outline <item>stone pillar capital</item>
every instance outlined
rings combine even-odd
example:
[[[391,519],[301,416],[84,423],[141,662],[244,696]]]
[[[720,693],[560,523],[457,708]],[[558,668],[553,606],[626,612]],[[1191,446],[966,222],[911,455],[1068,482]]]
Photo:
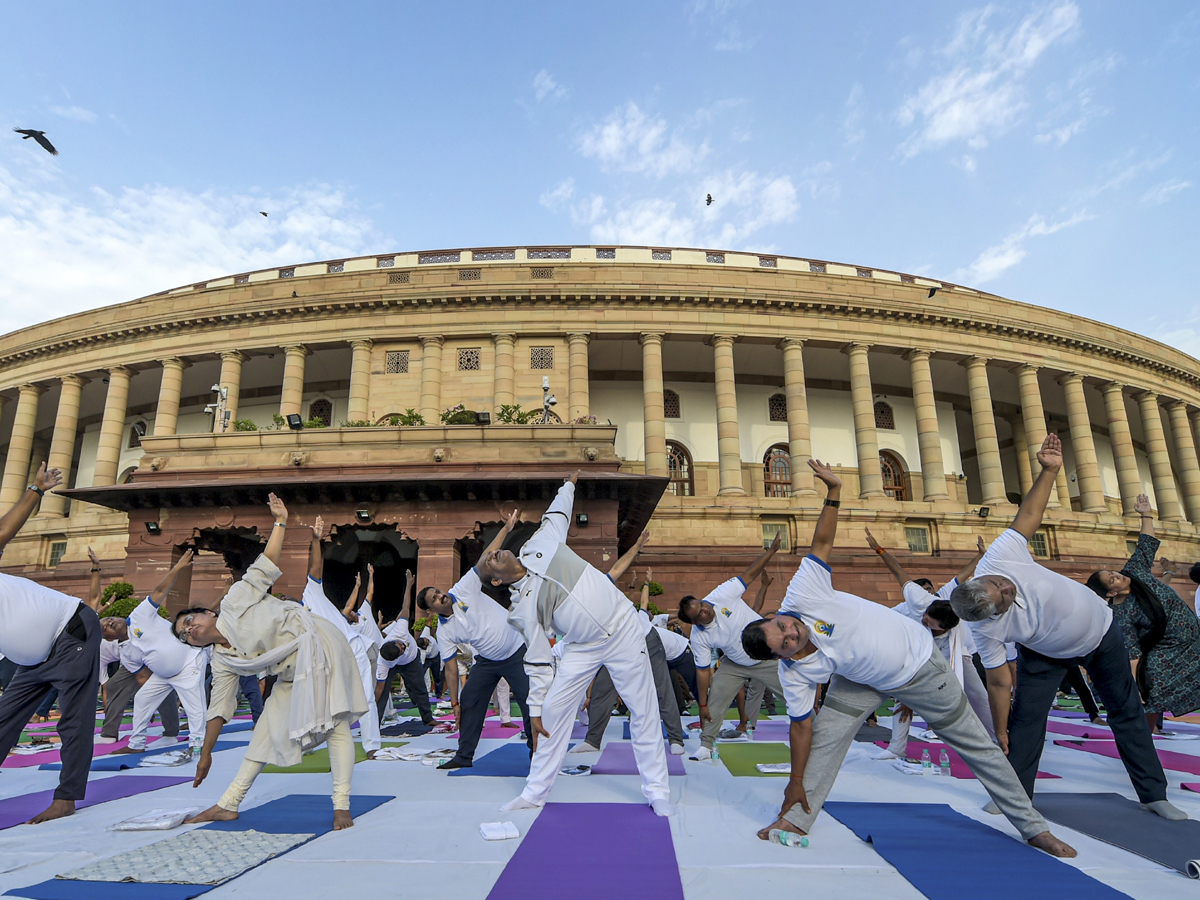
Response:
[[[59,380],[64,387],[69,385],[74,386],[81,387],[87,384],[89,380],[77,374],[70,374],[61,376]]]
[[[648,344],[653,345],[661,345],[664,340],[664,334],[660,333],[644,333],[639,336],[639,344],[644,346]]]
[[[444,337],[440,335],[423,335],[418,338],[424,348],[433,346],[440,347],[444,345]]]
[[[1020,377],[1023,376],[1027,377],[1031,375],[1036,376],[1041,367],[1027,363],[1021,363],[1012,367],[1012,371]]]
[[[849,355],[856,352],[867,353],[871,349],[872,345],[865,342],[859,342],[851,342],[842,347],[842,352]]]
[[[1193,422],[1200,421],[1200,408],[1189,407],[1188,412],[1188,416]]]
[[[965,357],[959,364],[968,369],[977,368],[987,366],[990,361],[989,358],[976,355]]]
[[[366,338],[362,338],[358,339],[350,340],[350,345],[353,350],[370,350],[373,346],[373,340]]]
[[[782,350],[795,349],[802,349],[805,343],[804,339],[796,337],[786,337],[777,342],[777,348]]]
[[[498,344],[503,343],[511,344],[515,342],[515,333],[493,333],[492,336],[494,342]]]
[[[19,395],[24,396],[30,396],[39,397],[48,390],[47,386],[34,383],[26,383],[18,386]]]
[[[244,362],[247,358],[245,354],[238,350],[228,350],[222,351],[219,354],[222,361],[231,361],[239,363]]]
[[[1077,384],[1082,384],[1083,380],[1083,376],[1077,373],[1071,372],[1064,372],[1058,376],[1056,380],[1060,385]]]
[[[1098,387],[1103,394],[1107,396],[1113,394],[1122,394],[1124,389],[1124,384],[1116,381],[1107,381],[1101,383]]]
[[[1176,411],[1180,409],[1186,409],[1187,405],[1186,401],[1179,399],[1168,399],[1165,403],[1166,408],[1171,411]]]
[[[1156,403],[1159,396],[1156,392],[1148,390],[1143,390],[1135,393],[1133,397],[1141,403]]]
[[[738,340],[738,336],[725,334],[718,334],[714,335],[710,335],[705,342],[714,347],[725,345],[732,346]]]
[[[306,357],[311,354],[312,351],[306,346],[302,344],[295,344],[283,347],[286,356],[293,357],[297,356]]]
[[[567,337],[569,345],[582,344],[586,346],[590,343],[591,338],[590,333],[570,333]]]
[[[173,369],[181,371],[187,368],[191,365],[188,361],[178,357],[167,357],[160,360],[160,363],[164,369]]]
[[[919,361],[928,362],[933,354],[927,350],[914,348],[907,351],[903,354],[903,358],[908,362]]]

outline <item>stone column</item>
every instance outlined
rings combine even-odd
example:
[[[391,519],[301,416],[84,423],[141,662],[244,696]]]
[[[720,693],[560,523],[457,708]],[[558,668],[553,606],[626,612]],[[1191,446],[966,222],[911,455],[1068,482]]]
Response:
[[[1141,479],[1129,425],[1122,384],[1115,382],[1107,382],[1101,386],[1105,404],[1107,420],[1124,515],[1135,515],[1135,501],[1141,490]]]
[[[60,378],[62,386],[47,463],[49,468],[62,469],[64,486],[70,486],[71,467],[77,432],[82,387],[87,381],[76,375],[67,375]],[[52,491],[46,495],[41,504],[40,516],[65,516],[66,498]]]
[[[875,425],[873,394],[868,358],[869,344],[852,343],[845,350],[849,357],[852,401],[855,429],[860,490],[860,499],[881,498],[886,496],[883,492],[877,433]]]
[[[948,500],[949,495],[946,484],[940,432],[930,366],[930,352],[922,350],[911,350],[904,356],[910,363],[910,376],[913,393],[923,485],[923,497],[925,501]]]
[[[974,356],[963,362],[967,370],[973,429],[984,504],[999,504],[1007,502],[993,408],[987,372],[988,359]]]
[[[1087,406],[1082,376],[1069,372],[1060,379],[1065,392],[1070,432],[1082,511],[1092,513],[1102,513],[1107,511]]]
[[[233,424],[238,418],[239,401],[242,366],[247,356],[236,350],[225,351],[220,354],[221,362],[221,367],[218,385],[227,392],[226,403],[226,410],[229,414],[229,429],[233,430]],[[222,433],[224,425],[221,419],[214,417],[214,433]]]
[[[1137,395],[1143,423],[1143,428],[1148,454],[1158,513],[1163,520],[1182,520],[1183,514],[1175,485],[1158,403],[1158,394],[1147,391]]]
[[[0,505],[5,511],[19,500],[27,486],[26,478],[30,463],[39,399],[45,388],[35,384],[24,384],[19,387],[19,392],[3,475],[0,485]]]
[[[182,359],[171,357],[161,359],[162,375],[153,428],[152,436],[167,436],[176,434],[182,390],[183,372],[187,365]]]
[[[745,495],[742,481],[740,445],[733,348],[736,337],[728,335],[716,335],[711,338],[714,355],[715,389],[718,442],[719,483],[719,495]]]
[[[292,414],[301,414],[305,380],[306,357],[311,353],[305,345],[292,345],[284,348],[285,354],[285,362],[281,393],[280,414],[285,417]]]
[[[643,365],[644,450],[646,475],[664,476],[668,474],[666,450],[663,389],[662,346],[664,335],[660,333],[641,334],[639,341],[642,345]]]
[[[1180,485],[1189,520],[1193,523],[1200,523],[1200,462],[1198,462],[1196,448],[1190,428],[1187,405],[1185,401],[1179,400],[1168,401],[1167,407],[1176,449],[1176,455],[1180,465]]]
[[[1038,377],[1038,368],[1027,364],[1022,364],[1015,368],[1019,383],[1019,390],[1032,476],[1035,480],[1041,470],[1040,465],[1036,463],[1036,456],[1047,434],[1045,416]],[[1069,487],[1065,472],[1061,467],[1056,481],[1057,497],[1053,491],[1047,505],[1051,508],[1071,509]]]
[[[428,425],[436,425],[440,423],[441,403],[442,353],[445,338],[439,335],[428,335],[419,337],[422,345],[422,355],[420,413]]]
[[[584,333],[573,333],[568,335],[569,355],[569,410],[570,420],[589,415],[590,400],[589,395],[589,370],[588,347],[591,335]]]
[[[494,411],[498,412],[501,406],[515,404],[514,353],[514,335],[507,333],[493,334],[495,359],[494,370]]]
[[[1030,455],[1028,451],[1029,445],[1024,423],[1021,419],[1014,419],[1010,423],[1013,431],[1014,439],[1014,452],[1018,473],[1019,488],[1023,497],[1028,493],[1032,486],[1033,480]]]
[[[351,341],[352,357],[347,419],[351,421],[365,421],[369,419],[370,372],[372,341],[365,339]]]
[[[796,338],[785,338],[777,345],[783,350],[785,388],[792,487],[791,496],[816,495],[812,474],[807,462],[812,455],[810,425],[807,404],[803,350],[803,340]]]
[[[96,486],[116,484],[127,410],[129,388],[133,370],[123,367],[115,367],[108,370],[109,382],[103,414],[92,484]]]

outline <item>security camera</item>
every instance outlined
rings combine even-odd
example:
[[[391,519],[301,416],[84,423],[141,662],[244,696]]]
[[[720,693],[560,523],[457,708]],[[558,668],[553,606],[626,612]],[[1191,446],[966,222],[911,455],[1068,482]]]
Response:
[[[222,387],[218,384],[213,384],[211,387],[211,391],[215,393],[219,393]]]
[[[549,395],[546,400],[546,405],[551,406],[556,406],[558,402],[554,395]]]
[[[542,382],[542,386],[543,390],[548,390],[550,385],[550,380],[549,376],[543,376]]]

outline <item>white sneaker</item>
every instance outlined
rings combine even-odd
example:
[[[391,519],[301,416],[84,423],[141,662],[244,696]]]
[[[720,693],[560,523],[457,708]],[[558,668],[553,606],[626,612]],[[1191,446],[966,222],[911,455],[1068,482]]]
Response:
[[[650,805],[655,814],[662,817],[668,817],[676,814],[677,810],[673,807],[668,799],[664,798],[650,800]]]
[[[684,745],[679,743],[672,743],[670,746],[670,754],[677,756],[682,756],[685,752]]]
[[[689,758],[695,761],[700,761],[712,759],[712,753],[711,749],[703,746],[701,746],[697,751],[695,755]]]
[[[179,743],[179,740],[177,736],[170,736],[168,737],[161,737],[155,740],[148,745],[148,749],[159,749],[165,747],[172,747]]]
[[[114,738],[102,736],[98,736],[94,739],[94,743],[99,744],[112,744],[117,742],[119,738]]]
[[[570,748],[569,753],[595,753],[600,752],[600,748],[591,745],[585,741]]]

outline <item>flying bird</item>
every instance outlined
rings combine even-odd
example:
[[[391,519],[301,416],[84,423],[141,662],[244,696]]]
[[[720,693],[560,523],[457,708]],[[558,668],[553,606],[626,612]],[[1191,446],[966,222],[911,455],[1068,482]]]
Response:
[[[706,194],[706,206],[711,206],[713,202],[713,198],[711,194]]]
[[[260,211],[260,215],[264,217],[268,217],[268,213],[264,211]]]
[[[927,299],[933,298],[934,296],[940,289],[939,287],[932,287],[927,295]]]
[[[13,131],[22,135],[25,140],[32,138],[42,147],[52,155],[58,156],[58,151],[46,137],[44,131],[18,128],[14,128]]]

